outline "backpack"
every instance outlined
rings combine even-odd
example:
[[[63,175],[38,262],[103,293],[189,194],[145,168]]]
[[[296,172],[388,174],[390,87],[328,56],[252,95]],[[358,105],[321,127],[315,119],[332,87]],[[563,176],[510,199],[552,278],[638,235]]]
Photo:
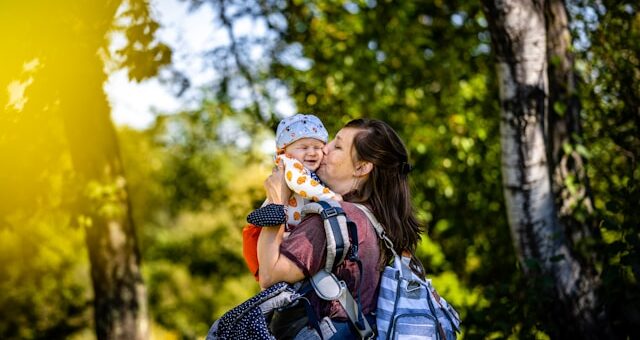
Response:
[[[392,242],[386,235],[383,228],[372,213],[364,206],[356,204],[367,216],[374,226],[376,232],[385,245],[394,255],[393,265],[385,267],[381,279],[376,312],[376,322],[379,339],[404,339],[408,338],[431,339],[455,339],[460,326],[460,319],[458,313],[441,297],[437,293],[433,287],[430,280],[423,280],[410,269],[410,258],[398,255],[395,251]]]
[[[296,290],[293,286],[283,282],[279,282],[254,296],[226,313],[212,325],[207,335],[206,340],[224,339],[275,339],[268,329],[266,315],[269,315],[274,309],[291,304],[291,302],[297,299],[296,295]]]
[[[358,256],[358,239],[356,225],[347,218],[339,203],[332,200],[310,203],[304,206],[302,211],[303,215],[314,213],[319,214],[323,220],[324,227],[327,240],[327,254],[325,262],[325,267],[311,278],[292,285],[284,282],[278,283],[230,310],[212,325],[205,340],[230,339],[275,339],[269,328],[269,321],[275,312],[305,303],[309,326],[313,327],[321,338],[330,337],[331,327],[326,325],[331,322],[327,317],[322,320],[318,321],[305,295],[313,290],[322,300],[337,300],[345,310],[348,317],[362,339],[370,339],[375,334],[363,314],[358,293],[358,299],[354,299],[345,282],[338,279],[331,271],[345,259],[357,262],[362,269]]]

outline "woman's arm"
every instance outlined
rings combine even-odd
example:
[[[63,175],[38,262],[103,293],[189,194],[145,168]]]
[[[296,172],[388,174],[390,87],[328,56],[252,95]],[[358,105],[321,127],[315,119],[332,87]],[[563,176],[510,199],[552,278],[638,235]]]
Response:
[[[260,234],[258,241],[257,249],[259,265],[259,280],[261,288],[266,288],[278,282],[283,281],[291,283],[302,280],[304,277],[302,270],[291,261],[280,253],[280,245],[282,241],[284,226],[280,225],[279,227],[271,227],[263,228]],[[286,198],[290,196],[291,192],[286,184],[284,174],[284,168],[281,161],[275,171],[269,176],[265,182],[265,188],[267,192],[267,198],[271,203],[278,204],[286,204]]]

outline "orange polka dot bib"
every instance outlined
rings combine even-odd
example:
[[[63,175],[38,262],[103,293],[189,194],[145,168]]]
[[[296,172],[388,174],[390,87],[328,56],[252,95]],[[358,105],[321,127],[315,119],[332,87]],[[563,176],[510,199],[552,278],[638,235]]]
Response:
[[[301,162],[287,155],[278,155],[276,162],[283,162],[285,173],[285,178],[287,185],[293,192],[292,196],[290,197],[286,206],[287,220],[288,225],[294,226],[300,223],[302,207],[308,202],[321,200],[334,199],[336,195],[331,190],[312,178],[311,171],[305,168]]]

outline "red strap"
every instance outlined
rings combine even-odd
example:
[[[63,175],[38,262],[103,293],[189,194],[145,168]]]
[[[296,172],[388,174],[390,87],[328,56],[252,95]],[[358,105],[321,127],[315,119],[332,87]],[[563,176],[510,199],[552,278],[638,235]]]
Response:
[[[246,263],[249,269],[254,276],[257,282],[259,278],[258,271],[259,267],[257,251],[257,244],[260,233],[262,228],[256,226],[252,224],[247,224],[243,229],[243,256]]]

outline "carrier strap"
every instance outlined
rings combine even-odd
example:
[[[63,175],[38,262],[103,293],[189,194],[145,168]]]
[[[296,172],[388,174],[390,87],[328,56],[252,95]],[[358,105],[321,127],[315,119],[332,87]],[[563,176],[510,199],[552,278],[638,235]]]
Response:
[[[309,213],[317,213],[322,217],[327,241],[327,253],[325,267],[313,276],[310,281],[316,294],[322,299],[331,301],[336,300],[340,303],[361,339],[368,339],[374,336],[373,330],[362,312],[360,297],[361,286],[363,275],[362,265],[358,255],[358,243],[357,226],[347,218],[342,208],[338,202],[330,200],[306,204],[302,210],[303,216]],[[360,273],[360,280],[358,284],[358,292],[356,301],[347,287],[345,282],[338,279],[332,272],[335,267],[347,258],[357,263]]]
[[[362,211],[368,218],[371,222],[378,236],[383,242],[388,249],[393,253],[394,257],[399,257],[395,250],[393,243],[389,237],[385,233],[384,229],[370,210],[365,206],[361,204],[355,203],[353,204]]]
[[[311,283],[315,291],[319,297],[325,300],[332,301],[337,300],[343,308],[358,334],[361,339],[370,339],[373,335],[373,331],[366,318],[364,317],[360,303],[355,300],[349,291],[344,281],[339,280],[334,274],[322,269],[311,278]]]
[[[346,226],[347,220],[346,216],[342,208],[338,202],[333,200],[327,200],[306,204],[301,211],[303,216],[310,213],[314,213],[318,214],[322,217],[327,241],[327,255],[324,269],[330,272],[345,259],[351,244],[349,237],[348,229],[341,226]]]

